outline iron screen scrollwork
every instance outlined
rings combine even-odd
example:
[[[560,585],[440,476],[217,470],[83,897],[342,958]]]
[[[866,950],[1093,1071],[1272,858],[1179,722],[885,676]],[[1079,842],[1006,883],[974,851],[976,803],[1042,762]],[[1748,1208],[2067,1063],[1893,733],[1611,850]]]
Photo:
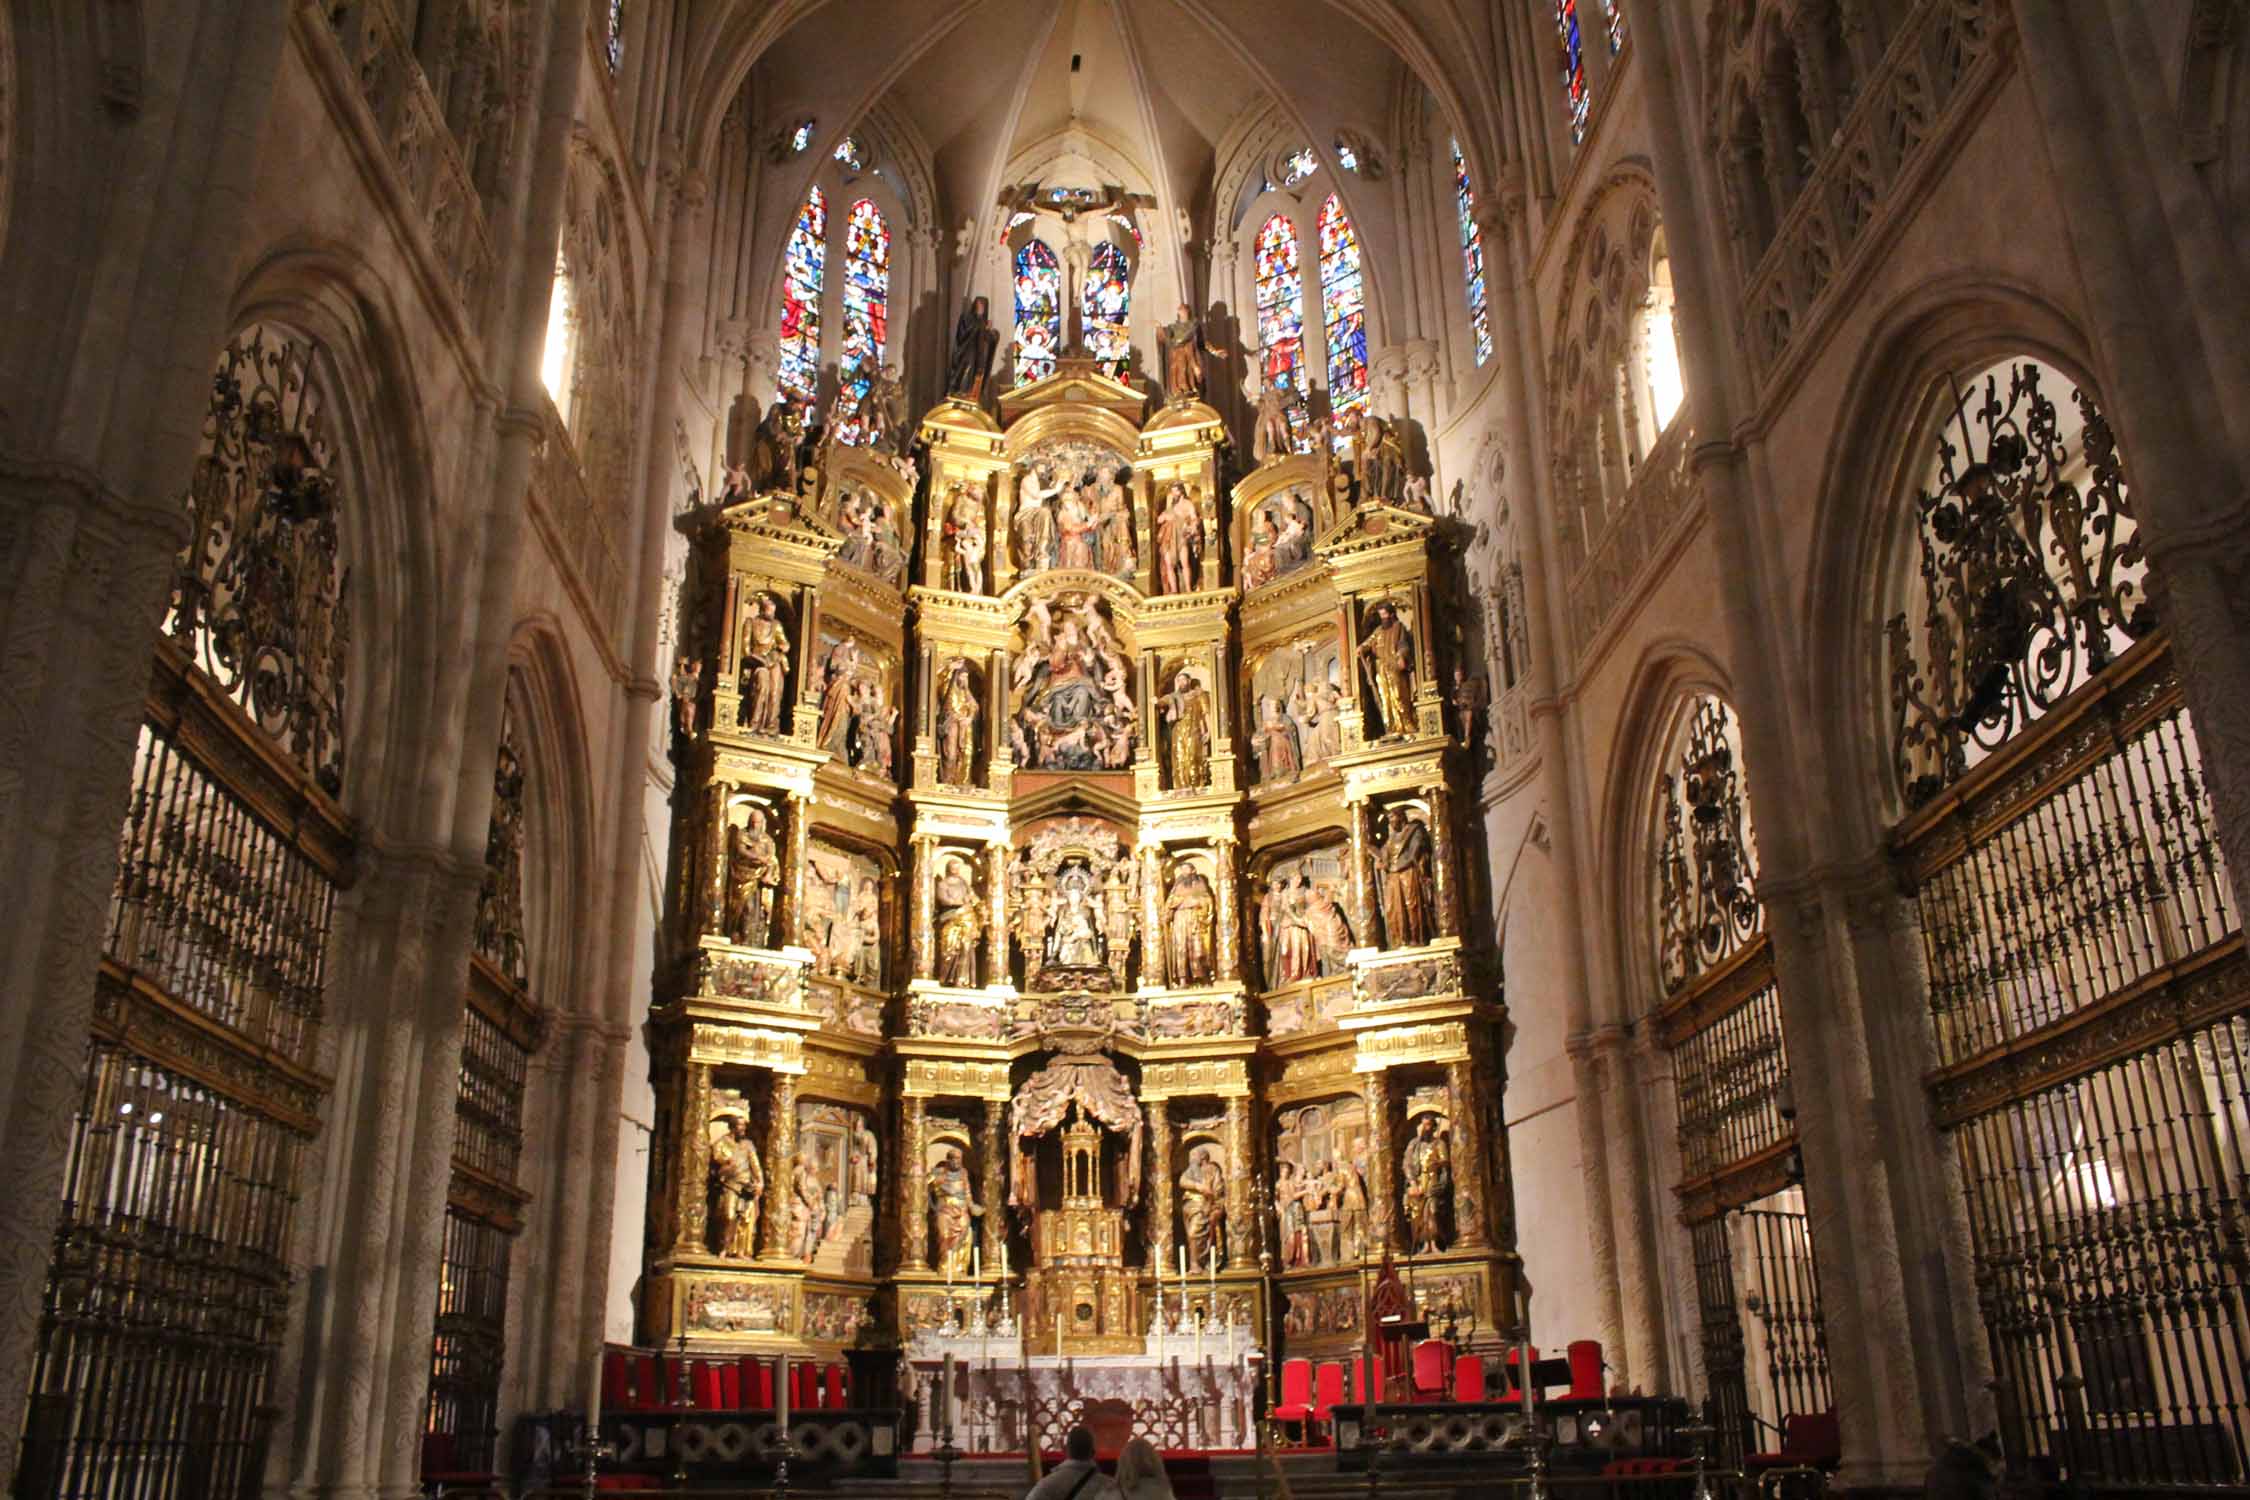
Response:
[[[1762,909],[1753,891],[1756,869],[1736,750],[1739,735],[1731,710],[1716,697],[1704,697],[1696,705],[1676,767],[1660,778],[1658,801],[1661,841],[1657,857],[1658,959],[1666,994],[1676,993],[1698,975],[1742,949],[1762,929]]]
[[[512,704],[504,714],[495,770],[493,802],[489,821],[485,871],[478,897],[475,930],[476,951],[519,988],[528,988],[523,917],[524,771],[515,736],[515,716]]]
[[[1966,771],[1972,759],[2004,743],[2107,665],[2120,650],[2150,633],[2157,623],[2144,583],[2145,566],[2116,441],[2099,407],[2084,390],[2070,390],[2079,431],[2070,433],[2057,405],[2042,388],[2042,366],[2026,361],[2009,366],[2004,396],[1998,370],[1986,373],[1982,391],[1959,394],[1951,420],[1937,440],[1934,485],[1916,496],[1920,620],[1903,610],[1887,623],[1895,768],[1909,807],[1920,807]]]
[[[326,430],[327,403],[319,383],[317,346],[254,323],[232,338],[218,362],[200,450],[186,500],[193,530],[177,566],[170,630],[205,674],[334,796],[342,791],[343,667],[348,649],[348,572],[339,559],[338,483]]]

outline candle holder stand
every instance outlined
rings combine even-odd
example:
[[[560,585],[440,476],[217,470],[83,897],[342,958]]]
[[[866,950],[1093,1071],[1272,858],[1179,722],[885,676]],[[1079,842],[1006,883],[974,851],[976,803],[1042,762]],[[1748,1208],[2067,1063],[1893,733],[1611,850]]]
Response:
[[[941,1446],[935,1450],[933,1455],[941,1466],[941,1500],[951,1500],[953,1484],[953,1468],[963,1455],[962,1451],[955,1446],[952,1433],[949,1429],[942,1437]]]
[[[1692,1500],[1716,1500],[1708,1467],[1707,1442],[1717,1431],[1707,1421],[1681,1428],[1679,1433],[1691,1441],[1695,1476]]]
[[[582,1461],[583,1493],[587,1500],[593,1500],[598,1487],[598,1463],[608,1455],[607,1445],[602,1442],[597,1423],[586,1421],[580,1424],[578,1442],[579,1456]]]
[[[776,1449],[777,1458],[774,1493],[776,1500],[785,1500],[789,1492],[789,1461],[793,1451],[793,1445],[785,1427],[779,1434]]]

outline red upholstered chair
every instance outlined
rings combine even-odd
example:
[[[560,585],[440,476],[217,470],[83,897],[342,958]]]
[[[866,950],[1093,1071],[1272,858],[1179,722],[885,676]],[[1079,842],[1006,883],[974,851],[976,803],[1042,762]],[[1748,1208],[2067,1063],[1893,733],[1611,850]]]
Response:
[[[831,1363],[826,1367],[824,1385],[824,1405],[831,1409],[842,1409],[848,1405],[847,1394],[847,1371],[841,1363]]]
[[[653,1409],[664,1403],[660,1361],[655,1355],[641,1354],[634,1359],[634,1387],[630,1404],[634,1409],[645,1410]]]
[[[1452,1347],[1443,1340],[1429,1339],[1420,1342],[1413,1348],[1411,1364],[1412,1384],[1412,1399],[1418,1403],[1446,1400],[1446,1378],[1452,1357]]]
[[[1316,1424],[1326,1425],[1330,1422],[1333,1408],[1344,1401],[1345,1367],[1340,1363],[1331,1361],[1319,1364],[1315,1371],[1315,1397],[1313,1418]]]
[[[1381,1400],[1381,1368],[1378,1359],[1363,1354],[1355,1356],[1350,1363],[1352,1401],[1362,1405]]]
[[[632,1405],[630,1375],[627,1354],[622,1351],[611,1349],[604,1352],[602,1366],[602,1405],[605,1410],[627,1410]]]
[[[1281,1370],[1281,1399],[1272,1412],[1274,1420],[1285,1423],[1309,1424],[1314,1418],[1311,1362],[1303,1357],[1284,1360]]]
[[[1453,1400],[1459,1402],[1483,1402],[1486,1398],[1486,1375],[1483,1357],[1472,1354],[1461,1354],[1454,1360]]]
[[[1820,1413],[1795,1413],[1784,1416],[1779,1451],[1756,1454],[1746,1459],[1746,1467],[1756,1470],[1785,1466],[1834,1467],[1840,1460],[1840,1428],[1835,1410],[1831,1409]]]
[[[790,1365],[790,1406],[796,1410],[812,1409],[817,1406],[818,1388],[817,1368],[799,1360]]]
[[[746,1409],[770,1411],[774,1408],[774,1377],[771,1363],[755,1356],[745,1355],[738,1360],[742,1371],[743,1397]]]
[[[719,1408],[728,1411],[738,1411],[743,1409],[743,1386],[742,1371],[738,1360],[730,1360],[719,1366]]]
[[[1521,1375],[1518,1367],[1524,1351],[1519,1347],[1508,1349],[1506,1357],[1508,1387],[1501,1399],[1521,1399]],[[1535,1345],[1529,1349],[1529,1358],[1534,1364],[1540,1359],[1540,1351]]]
[[[720,1371],[709,1360],[699,1359],[692,1362],[690,1387],[695,1407],[702,1410],[722,1410]]]
[[[1598,1400],[1604,1396],[1604,1364],[1601,1344],[1594,1340],[1578,1340],[1570,1343],[1566,1351],[1572,1374],[1572,1382],[1565,1400]]]

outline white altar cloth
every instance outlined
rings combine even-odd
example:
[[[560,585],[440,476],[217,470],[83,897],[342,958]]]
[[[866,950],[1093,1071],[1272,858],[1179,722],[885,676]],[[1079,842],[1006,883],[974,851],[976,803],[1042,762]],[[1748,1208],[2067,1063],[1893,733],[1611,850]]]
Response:
[[[1025,1355],[971,1335],[917,1337],[907,1352],[920,1416],[912,1451],[924,1455],[937,1449],[946,1418],[940,1386],[946,1353],[955,1356],[951,1413],[953,1444],[964,1452],[1023,1452],[1033,1432],[1046,1447],[1059,1448],[1068,1429],[1083,1420],[1091,1403],[1122,1402],[1133,1411],[1133,1429],[1164,1448],[1239,1449],[1254,1446],[1254,1396],[1264,1354],[1249,1342],[1248,1330],[1237,1330],[1231,1359],[1225,1329],[1204,1336],[1201,1359],[1195,1358],[1193,1335],[1168,1334],[1151,1340],[1159,1353],[1095,1355]]]

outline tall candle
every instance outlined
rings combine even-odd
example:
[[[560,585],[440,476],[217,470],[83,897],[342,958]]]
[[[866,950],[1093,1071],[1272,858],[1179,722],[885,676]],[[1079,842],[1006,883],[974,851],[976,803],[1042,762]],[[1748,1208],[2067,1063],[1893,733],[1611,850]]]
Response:
[[[1064,1353],[1064,1340],[1065,1318],[1062,1310],[1058,1309],[1056,1315],[1056,1329],[1055,1352],[1059,1359]]]
[[[1528,1434],[1535,1420],[1535,1395],[1531,1369],[1532,1361],[1532,1348],[1526,1340],[1520,1347],[1519,1358],[1520,1362],[1519,1379],[1524,1415]]]
[[[954,1355],[947,1351],[943,1359],[940,1387],[940,1405],[937,1424],[941,1440],[950,1444],[953,1432]]]
[[[982,1282],[981,1263],[981,1245],[972,1245],[972,1280],[978,1283]]]
[[[1004,1237],[1000,1244],[1000,1260],[999,1273],[1001,1281],[1007,1281],[1009,1274],[1009,1253],[1007,1241]]]
[[[775,1405],[777,1430],[780,1440],[785,1444],[787,1440],[789,1421],[789,1355],[781,1354],[777,1361],[775,1389]]]
[[[594,1354],[587,1398],[587,1421],[590,1428],[598,1429],[601,1418],[602,1386],[604,1359],[604,1349],[598,1343]]]
[[[1188,1274],[1188,1256],[1187,1247],[1184,1240],[1178,1248],[1178,1265],[1180,1278],[1184,1283]]]

